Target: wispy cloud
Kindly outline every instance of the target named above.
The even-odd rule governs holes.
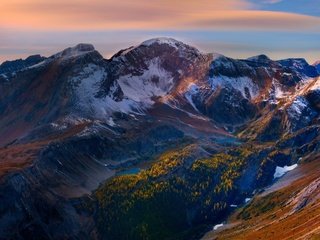
[[[248,29],[261,30],[279,29],[286,30],[291,30],[301,26],[304,29],[309,29],[315,26],[320,26],[320,18],[304,16],[280,12],[266,12],[254,10],[252,4],[244,0],[191,0],[182,2],[177,0],[156,0],[152,1],[148,0],[121,0],[117,1],[111,0],[94,0],[90,1],[80,0],[71,0],[67,1],[61,0],[52,1],[38,0],[12,0],[2,4],[0,11],[0,27],[16,29],[63,30],[82,30],[87,29],[114,30],[125,29],[129,30],[154,29],[175,29],[177,30],[194,28],[201,29],[223,29],[244,30]],[[280,0],[267,0],[273,2]]]
[[[94,28],[112,28],[116,29],[136,26],[140,28],[152,25],[155,27],[164,27],[173,23],[187,18],[194,13],[209,12],[214,13],[223,10],[246,9],[252,5],[244,0],[190,0],[182,2],[177,0],[156,0],[152,1],[148,0],[121,0],[117,1],[111,0],[94,0],[90,1],[78,0],[70,0],[66,1],[62,0],[49,1],[43,0],[12,0],[2,3],[0,10],[0,24],[8,27],[39,28],[37,29],[46,28],[64,29],[74,28],[78,29],[87,27]]]
[[[211,41],[226,43],[229,47],[221,48],[221,52],[232,50],[237,54],[236,47],[244,48],[245,43],[236,43],[243,35],[251,48],[263,51],[264,47],[258,43],[262,42],[268,46],[274,43],[283,48],[299,36],[304,36],[304,34],[320,32],[320,17],[317,17],[317,10],[314,10],[315,3],[320,0],[305,0],[190,0],[183,1],[179,0],[89,0],[16,0],[0,1],[0,50],[2,59],[19,55],[38,52],[48,54],[79,42],[91,42],[102,47],[98,48],[107,54],[147,38],[167,34],[147,34],[151,31],[176,33],[171,35],[180,37],[182,32],[190,32],[194,33],[182,40],[193,40],[196,34],[208,35],[208,31],[214,33],[218,31],[221,36],[231,32],[237,33],[228,39],[220,39]],[[310,38],[305,37],[293,45],[298,49],[304,42],[304,51],[312,52],[313,58],[319,50],[313,45],[309,44]],[[289,36],[284,44],[278,42],[277,35],[285,33]],[[265,34],[263,39],[255,40],[261,33]],[[210,45],[209,40],[200,46]],[[255,33],[249,37],[248,32]],[[280,52],[277,46],[272,47]],[[119,31],[126,34],[119,35]],[[215,46],[224,47],[220,44]],[[291,32],[297,34],[292,36]],[[198,33],[205,30],[205,33]],[[198,45],[200,41],[195,41]]]

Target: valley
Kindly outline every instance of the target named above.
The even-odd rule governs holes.
[[[219,54],[203,53],[191,46],[170,38],[155,38],[121,51],[106,60],[91,44],[81,44],[64,50],[48,58],[36,56],[22,60],[3,63],[0,67],[0,132],[0,238],[9,239],[251,239],[317,239],[320,232],[318,209],[319,198],[320,110],[320,72],[301,58],[275,61],[263,55],[245,59],[233,59]],[[297,167],[275,179],[276,170],[296,165]],[[211,229],[222,223],[215,231]]]

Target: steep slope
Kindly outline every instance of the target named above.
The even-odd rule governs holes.
[[[1,134],[0,143],[5,144],[10,142],[19,137],[23,136],[36,126],[43,124],[47,124],[65,115],[78,112],[72,107],[77,100],[73,93],[73,89],[77,82],[69,80],[70,76],[78,73],[80,69],[86,70],[86,66],[90,63],[96,66],[103,65],[104,61],[100,54],[94,50],[91,45],[81,45],[68,49],[49,58],[37,64],[21,69],[4,82],[0,83],[0,90],[2,93],[0,99],[0,115],[1,119],[0,124]],[[98,69],[92,69],[90,74],[92,74]]]
[[[251,202],[234,213],[230,218],[226,225],[218,229],[207,234],[203,239],[318,239],[320,235],[320,225],[319,221],[320,217],[319,206],[319,158],[317,157],[310,162],[306,162],[291,172],[286,174],[286,176],[263,193],[256,196]]]
[[[296,164],[301,157],[311,157],[319,152],[319,78],[315,68],[302,59],[291,59],[274,61],[263,55],[241,60],[236,60],[217,54],[205,54],[181,42],[167,38],[158,38],[146,41],[137,46],[122,50],[106,61],[90,44],[80,44],[47,58],[36,57],[3,65],[0,69],[6,76],[0,82],[0,144],[1,181],[0,192],[1,203],[0,234],[5,238],[29,239],[33,236],[48,239],[107,239],[139,239],[143,238],[156,239],[159,235],[166,239],[181,239],[200,238],[203,233],[229,215],[233,209],[231,205],[243,203],[256,190],[271,185],[276,168]],[[179,215],[170,214],[179,205]]]
[[[300,96],[308,93],[307,89],[316,91],[318,84],[314,78],[316,73],[315,67],[309,65],[302,59],[283,60],[275,62],[264,56],[253,57],[247,60],[236,60],[215,54],[203,54],[194,48],[172,39],[152,39],[137,46],[121,51],[109,60],[104,60],[99,53],[94,50],[93,46],[82,44],[65,50],[31,67],[20,69],[15,77],[9,78],[7,82],[1,84],[1,90],[5,93],[1,98],[1,106],[2,114],[1,129],[5,129],[6,139],[0,140],[7,143],[35,127],[34,123],[46,124],[70,117],[68,122],[81,118],[114,122],[113,115],[118,113],[138,115],[143,115],[149,110],[157,106],[161,108],[165,105],[189,116],[196,115],[213,122],[220,127],[232,129],[246,124],[276,107],[283,108],[282,99],[289,113],[285,113],[290,121],[294,121],[294,110],[307,104]],[[314,113],[314,109],[309,109],[309,114],[312,121]],[[298,128],[299,123],[292,123],[292,128]],[[19,109],[19,119],[16,118],[16,109]],[[303,127],[309,123],[302,123]]]

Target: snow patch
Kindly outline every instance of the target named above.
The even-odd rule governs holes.
[[[50,62],[50,59],[45,59],[45,60],[31,66],[26,68],[27,69],[32,69],[40,67]]]
[[[213,227],[213,229],[214,231],[224,226],[224,224],[222,223],[220,224],[218,224]]]
[[[78,44],[77,46],[68,48],[52,56],[54,58],[61,58],[61,60],[66,60],[72,58],[74,58],[87,54],[87,53],[95,51],[93,45],[89,44]]]
[[[180,43],[176,40],[171,38],[160,37],[162,38],[157,38],[151,39],[146,41],[141,44],[143,46],[150,46],[156,43],[159,44],[166,44],[171,46],[177,49],[178,49],[177,44],[178,44]]]
[[[303,63],[299,60],[293,60],[293,66],[298,69],[303,69]]]
[[[194,103],[192,98],[193,96],[198,94],[199,92],[199,88],[196,84],[192,83],[190,84],[189,84],[188,88],[185,94],[185,97],[191,105],[197,112],[198,110]]]
[[[284,76],[292,76],[292,73],[287,73],[285,72],[280,75]]]
[[[62,130],[66,129],[67,127],[67,125],[65,124],[51,123],[50,124],[50,125],[53,129],[61,131]]]
[[[276,99],[280,99],[285,97],[286,95],[282,89],[281,88],[281,84],[280,86],[279,82],[274,79],[273,79],[274,95]]]
[[[98,91],[101,82],[106,76],[105,69],[99,66],[92,64],[90,64],[83,68],[81,72],[76,76],[71,79],[71,83],[76,87],[76,94],[78,98],[78,104],[80,109],[84,109],[89,112],[93,113],[97,110],[96,108],[100,106],[99,99],[94,97]]]
[[[245,203],[246,203],[250,202],[252,198],[245,198]]]
[[[225,56],[218,53],[214,53],[213,56],[213,64],[214,66],[218,66],[218,67],[227,69],[231,71],[234,71],[235,69],[233,62],[227,59]]]
[[[259,89],[257,85],[255,85],[251,79],[247,77],[230,78],[225,76],[216,76],[218,77],[209,78],[209,81],[213,90],[214,90],[220,86],[228,86],[233,88],[241,92],[241,93],[244,98],[248,98],[246,91],[249,91],[251,99],[257,97],[259,93]]]
[[[299,165],[295,164],[294,165],[281,167],[277,166],[274,174],[274,179],[282,177],[282,176],[288,172],[293,170],[294,169]]]
[[[140,76],[135,76],[129,75],[123,76],[118,79],[118,84],[120,85],[121,89],[126,97],[136,102],[142,103],[148,105],[154,104],[152,97],[160,97],[166,95],[170,91],[173,86],[173,77],[166,71],[161,67],[159,58],[153,58],[148,64],[148,69]]]
[[[302,96],[298,96],[293,102],[291,105],[288,109],[288,113],[292,120],[293,119],[299,119],[304,109],[308,108],[308,104],[307,100],[303,97]]]
[[[3,74],[0,74],[1,77],[4,78],[7,82],[8,80],[8,79],[7,75]]]
[[[111,127],[115,126],[116,126],[116,125],[112,117],[109,117],[108,122],[107,120],[108,125],[113,126]]]
[[[77,103],[80,111],[85,111],[87,114],[94,115],[97,117],[105,118],[109,116],[114,112],[120,112],[127,113],[135,110],[132,109],[140,107],[132,100],[128,99],[124,99],[121,101],[117,101],[113,99],[113,94],[117,87],[116,85],[113,85],[110,90],[110,95],[101,98],[95,97],[100,88],[101,82],[105,79],[107,75],[104,68],[100,66],[92,64],[87,65],[89,66],[84,67],[77,77],[75,77],[71,80],[76,87]]]
[[[102,81],[107,77],[106,70],[102,67],[94,64],[90,64],[83,68],[81,72],[71,79],[71,82],[75,85],[79,110],[83,111],[84,110],[89,114],[93,114],[97,117],[102,117],[112,124],[109,118],[114,112],[133,113],[140,115],[144,114],[145,109],[151,106],[154,102],[154,98],[165,96],[173,87],[173,77],[161,67],[159,58],[153,58],[148,64],[148,69],[144,71],[142,75],[138,76],[128,75],[122,76],[113,83],[107,96],[103,97],[96,97],[97,92],[99,92]],[[120,88],[123,93],[123,100],[115,99],[115,94]]]

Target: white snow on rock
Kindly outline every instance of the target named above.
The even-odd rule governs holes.
[[[224,55],[217,53],[213,53],[212,55],[215,66],[216,65],[220,67],[222,67],[233,71],[234,70],[235,70],[233,63],[227,59]]]
[[[282,86],[278,81],[277,79],[273,78],[272,83],[272,87],[268,90],[269,94],[269,98],[264,100],[271,102],[269,103],[274,104],[278,104],[280,99],[286,99],[290,100],[292,94],[291,93],[284,90]]]
[[[276,99],[280,99],[286,97],[286,93],[282,90],[281,85],[275,78],[274,80],[273,78],[272,83],[274,90],[274,96]]]
[[[85,112],[88,114],[103,118],[109,120],[109,116],[114,112],[122,112],[127,113],[133,111],[133,108],[139,106],[132,100],[128,99],[124,99],[121,101],[115,101],[112,96],[115,90],[116,86],[111,87],[110,91],[110,95],[100,98],[94,97],[99,90],[100,85],[107,75],[104,68],[93,64],[89,64],[88,66],[84,67],[78,75],[71,80],[76,87],[77,103],[80,111]]]
[[[89,64],[80,71],[76,76],[71,79],[72,84],[77,87],[76,88],[76,92],[78,99],[78,106],[84,110],[87,110],[91,112],[95,112],[96,108],[99,104],[98,105],[99,100],[98,99],[94,97],[99,89],[99,85],[106,75],[105,70],[101,67],[93,64]]]
[[[293,61],[293,67],[297,68],[298,69],[303,69],[304,67],[304,62],[298,59],[291,60]]]
[[[277,166],[274,174],[274,179],[282,177],[282,176],[288,172],[293,170],[294,169],[299,165],[295,164],[294,165],[281,167]]]
[[[237,206],[239,205],[231,204],[230,207],[235,208],[239,207]]]
[[[308,108],[308,103],[306,99],[304,97],[298,96],[293,102],[290,107],[289,107],[287,111],[290,117],[290,118],[295,119],[299,119],[304,109]]]
[[[56,123],[50,123],[50,125],[53,129],[58,130],[63,130],[67,128],[67,125],[65,124],[61,124],[63,125]]]
[[[113,127],[113,126],[117,126],[116,125],[112,117],[109,117],[108,122],[107,120],[108,124],[109,125]]]
[[[161,37],[159,38],[155,38],[145,41],[140,45],[145,46],[150,46],[156,43],[159,44],[166,44],[171,46],[177,49],[177,44],[180,44],[180,42],[176,40],[171,38]]]
[[[218,224],[213,227],[213,229],[214,231],[224,226],[224,224],[222,223],[220,224]]]
[[[161,37],[159,38],[155,38],[147,40],[138,45],[130,47],[122,52],[121,52],[120,56],[123,56],[136,49],[142,46],[146,47],[150,47],[151,45],[156,44],[162,45],[165,44],[170,46],[176,49],[177,50],[185,44],[181,42],[171,38]]]
[[[30,66],[25,69],[34,69],[45,65],[51,61],[50,59],[45,59],[45,60],[38,63]]]
[[[144,71],[143,75],[139,76],[133,76],[129,75],[123,76],[119,78],[118,82],[124,94],[127,98],[132,100],[136,102],[139,102],[148,104],[152,104],[153,102],[151,98],[154,97],[160,97],[166,95],[170,91],[173,86],[173,77],[166,71],[160,66],[160,58],[153,58],[148,64],[148,70]]]
[[[64,50],[52,56],[54,58],[61,58],[61,60],[67,60],[71,58],[75,58],[88,53],[91,52],[95,51],[93,45],[89,44],[79,44],[74,47],[71,47]]]
[[[246,198],[245,201],[245,203],[247,203],[251,201],[251,198]]]
[[[285,93],[282,91],[280,87],[276,87],[275,90],[275,95],[276,99],[280,99],[284,97],[285,97]]]
[[[193,96],[198,94],[199,92],[199,88],[196,84],[192,83],[190,84],[189,84],[188,88],[185,94],[185,97],[191,105],[197,112],[198,110],[195,105],[192,99]]]
[[[145,109],[151,106],[154,102],[153,98],[161,97],[166,95],[170,91],[173,86],[173,77],[160,66],[160,58],[153,58],[148,64],[148,69],[144,71],[141,76],[126,75],[122,76],[113,83],[107,96],[98,98],[96,94],[99,90],[101,83],[107,76],[104,68],[98,65],[90,64],[83,68],[71,81],[76,88],[79,109],[103,118],[111,125],[112,123],[109,118],[113,112],[117,112],[143,114]],[[123,100],[115,100],[114,96],[119,87],[124,95]]]
[[[216,76],[212,78],[209,78],[209,81],[213,90],[214,90],[220,86],[223,87],[228,86],[240,91],[244,98],[247,98],[245,91],[246,87],[247,88],[250,94],[251,98],[255,98],[259,93],[259,89],[257,85],[255,85],[251,79],[247,77],[230,78],[225,76]]]
[[[292,73],[289,73],[285,72],[280,75],[285,76],[290,76],[288,77],[292,76]]]
[[[7,82],[8,80],[8,79],[7,75],[3,74],[0,74],[1,77],[4,78]]]
[[[143,114],[143,110],[144,110],[141,105],[134,101],[126,98],[120,101],[116,101],[112,96],[109,95],[103,98],[96,98],[96,101],[94,105],[95,108],[97,113],[102,117],[107,117],[111,115],[115,112],[130,113]]]

